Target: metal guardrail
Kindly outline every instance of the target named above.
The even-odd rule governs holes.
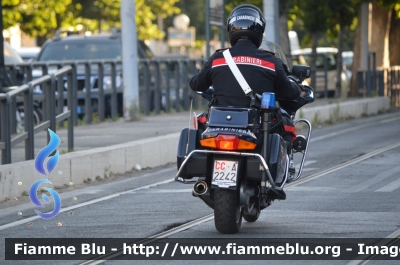
[[[67,88],[72,88],[72,76],[73,72],[71,66],[66,66],[50,75],[46,75],[32,81],[16,88],[11,88],[8,92],[0,94],[0,140],[1,160],[2,164],[7,164],[11,163],[11,155],[12,147],[24,141],[25,141],[25,160],[34,159],[34,135],[49,128],[55,132],[57,123],[68,120],[68,150],[72,150],[74,146],[73,131],[73,117],[76,110],[73,106],[73,89],[67,89],[67,111],[57,111],[56,106],[56,100],[58,106],[63,105],[64,97],[64,93],[56,93],[57,89],[57,80],[61,78],[66,78]],[[39,124],[35,125],[33,115],[33,102],[34,88],[37,86],[43,86],[43,105],[46,114],[43,122]],[[22,96],[23,100],[24,116],[24,132],[12,138],[12,131],[11,122],[15,117],[14,107],[17,98]]]
[[[108,117],[115,119],[122,111],[123,91],[122,79],[122,60],[83,60],[79,61],[70,61],[32,62],[6,66],[13,83],[26,82],[16,89],[0,95],[1,102],[0,107],[0,129],[1,133],[0,142],[0,149],[2,153],[2,164],[11,163],[11,148],[25,139],[26,160],[33,159],[33,134],[40,131],[49,128],[55,131],[56,125],[63,126],[63,120],[58,116],[53,116],[63,114],[64,106],[68,106],[68,125],[78,125],[78,119],[82,117],[85,124],[93,123],[93,113],[97,112],[100,123]],[[175,58],[164,57],[155,59],[139,59],[139,102],[142,112],[146,115],[175,111],[188,110],[192,98],[194,108],[207,107],[207,102],[195,93],[190,90],[188,83],[189,78],[199,70],[203,62],[201,59]],[[29,114],[25,123],[25,132],[11,140],[11,135],[16,133],[16,104],[23,102],[19,96],[22,92],[24,96],[23,105]],[[29,130],[33,126],[32,113],[32,106],[34,101],[39,103],[43,117],[44,122],[34,127],[34,133]],[[73,130],[68,135],[68,149],[73,149]],[[23,81],[18,79],[18,75],[25,77]],[[85,115],[79,115],[78,110],[82,110]],[[63,72],[68,68],[68,73]],[[73,126],[68,126],[69,131]],[[65,120],[67,116],[62,116]]]
[[[378,68],[372,71],[357,71],[357,87],[358,95],[364,97],[368,97],[377,95],[390,97],[391,101],[391,106],[396,107],[400,107],[400,66],[393,66],[389,68]]]
[[[122,99],[123,87],[122,82],[117,82],[117,80],[122,80],[122,60],[78,60],[76,61],[40,62],[25,63],[14,65],[7,65],[10,76],[14,76],[18,68],[24,72],[27,82],[32,81],[39,70],[41,76],[67,65],[73,67],[73,87],[76,92],[74,95],[83,106],[81,106],[84,112],[85,120],[86,125],[92,123],[92,113],[97,111],[100,122],[105,120],[108,116],[112,119],[117,118],[122,112]],[[193,74],[197,73],[203,63],[201,59],[177,58],[162,57],[154,59],[139,59],[139,101],[142,113],[149,115],[152,113],[158,114],[162,112],[167,112],[185,110],[189,108],[191,97],[195,107],[199,104],[205,104],[201,98],[191,91],[188,85],[188,80]],[[60,93],[63,88],[60,79],[58,92]],[[106,85],[104,82],[105,78],[112,83]],[[77,117],[74,117],[74,124],[77,125]],[[92,89],[82,89],[88,87]]]

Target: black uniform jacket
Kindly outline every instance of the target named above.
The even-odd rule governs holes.
[[[240,40],[229,50],[236,64],[252,90],[260,95],[264,92],[274,92],[277,99],[292,100],[297,99],[300,95],[300,90],[297,84],[289,80],[280,60],[277,58],[272,53],[260,50],[249,40]],[[189,83],[192,90],[197,91],[205,91],[212,85],[214,89],[214,96],[216,97],[218,106],[226,106],[249,107],[250,103],[250,98],[246,96],[230,69],[225,60],[221,51],[216,51],[203,66],[200,72],[192,77]]]

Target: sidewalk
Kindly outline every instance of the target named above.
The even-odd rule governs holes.
[[[137,140],[176,133],[189,126],[190,114],[189,110],[180,113],[164,114],[149,116],[141,116],[141,121],[129,122],[125,122],[122,118],[117,121],[112,121],[104,122],[99,124],[85,125],[74,127],[74,152],[79,151],[125,143]],[[24,143],[21,143],[12,149],[12,163],[25,161]],[[43,132],[35,135],[34,146],[36,155],[43,147],[47,145],[47,132]],[[55,131],[62,141],[58,149],[62,153],[67,153],[67,142],[68,136],[65,127]],[[303,109],[326,105],[336,101],[331,99],[318,99],[311,104],[305,106]],[[194,111],[199,114],[207,109]],[[193,127],[193,122],[190,122],[190,126]],[[193,116],[193,110],[191,115]]]
[[[98,124],[86,125],[74,127],[74,152],[91,149],[99,147],[105,147],[129,142],[137,140],[176,133],[189,126],[194,126],[189,117],[190,111],[185,111],[180,113],[153,115],[155,116],[141,116],[141,121],[129,122],[125,122],[122,118],[117,121],[109,121]],[[316,99],[315,102],[303,107],[301,113],[306,113],[308,109],[314,109],[319,106],[326,106],[330,105],[335,106],[339,103],[350,102],[355,104],[362,99],[337,100],[333,99]],[[43,132],[35,135],[35,154],[40,151],[43,147],[47,145],[47,132]],[[13,148],[12,153],[12,163],[24,161],[24,144],[22,143]],[[67,130],[63,128],[55,131],[62,141],[58,149],[62,153],[66,153],[67,149]],[[207,109],[194,111],[199,114]],[[193,110],[191,114],[193,118]],[[296,114],[300,115],[300,111]],[[309,118],[311,122],[313,118]]]
[[[183,128],[193,125],[189,117],[189,111],[179,113],[150,116],[142,116],[141,121],[131,122],[118,121],[74,127],[74,151],[66,154],[67,144],[67,129],[62,129],[55,131],[62,141],[58,149],[61,155],[59,162],[55,170],[48,177],[55,187],[88,181],[103,178],[111,174],[122,174],[133,169],[137,165],[143,167],[153,167],[176,162],[177,145],[180,133]],[[388,98],[379,97],[363,99],[352,99],[344,101],[337,101],[333,99],[316,99],[314,103],[305,106],[297,114],[297,118],[306,118],[311,122],[324,123],[351,117],[360,117],[364,115],[374,115],[390,109],[390,102]],[[44,177],[34,170],[34,160],[19,162],[24,160],[24,144],[22,143],[12,149],[12,165],[0,165],[0,188],[0,201],[8,197],[21,196],[16,194],[14,188],[20,180],[24,179],[23,186],[17,189],[29,190],[31,184]],[[35,135],[35,155],[47,144],[47,131]],[[197,114],[204,110],[197,110]]]

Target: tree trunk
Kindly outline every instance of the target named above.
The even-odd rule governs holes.
[[[392,15],[390,28],[389,39],[389,43],[390,65],[393,66],[397,65],[398,67],[400,64],[400,18],[397,17],[395,12],[396,11],[392,10]]]
[[[317,53],[316,51],[318,44],[319,34],[317,33],[312,33],[312,45],[311,64],[310,63],[311,70],[311,87],[315,89],[316,87],[316,57]]]
[[[336,97],[340,97],[342,96],[346,97],[348,95],[341,95],[341,77],[343,65],[342,55],[343,49],[343,41],[344,27],[345,26],[341,25],[340,26],[338,37],[338,52],[336,60],[336,72],[337,70],[336,77]]]
[[[355,33],[355,36],[353,48],[353,58],[352,73],[352,77],[350,87],[350,91],[349,96],[352,97],[356,97],[357,95],[357,83],[356,85],[357,77],[357,72],[361,67],[361,42],[362,18],[362,7],[360,6],[358,13],[358,22]]]
[[[370,35],[371,33],[370,51],[375,52],[376,56],[376,67],[389,67],[389,57],[388,53],[389,43],[389,35],[391,15],[391,10],[389,10],[385,7],[377,5],[377,0],[372,1],[372,17]]]
[[[36,37],[36,42],[37,46],[41,47],[45,42],[47,40],[46,36],[40,36]]]
[[[279,41],[280,45],[284,52],[287,57],[288,57],[289,63],[291,66],[291,60],[290,56],[291,52],[290,47],[290,43],[288,35],[288,16],[289,4],[289,0],[282,0],[280,1],[279,2],[279,31],[280,29],[279,37]]]

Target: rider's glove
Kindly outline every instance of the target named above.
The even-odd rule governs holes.
[[[288,76],[288,77],[290,81],[291,81],[299,85],[301,85],[301,83],[300,79],[295,76],[291,75]]]

